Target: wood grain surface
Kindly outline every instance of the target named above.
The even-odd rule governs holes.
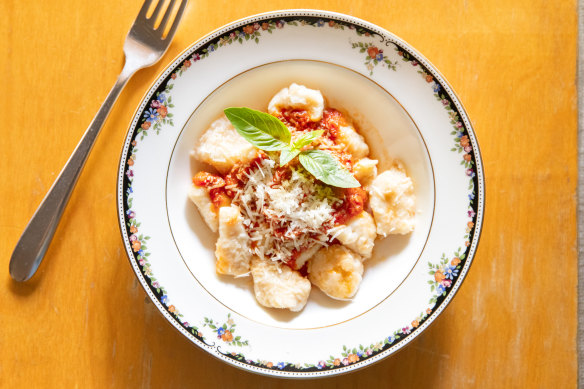
[[[191,0],[171,48],[159,65],[138,72],[119,98],[86,166],[39,273],[29,283],[13,283],[8,274],[9,258],[20,234],[93,117],[123,66],[123,41],[142,1],[30,1],[0,0],[0,206],[0,387],[169,388],[203,387],[272,388],[402,387],[463,388],[569,388],[577,385],[576,319],[577,309],[576,189],[577,185],[577,5],[575,1],[488,0],[421,1],[281,0],[246,2]],[[372,22],[395,33],[418,49],[442,72],[462,100],[475,127],[483,155],[487,185],[486,214],[480,247],[468,277],[450,306],[434,324],[400,353],[368,368],[339,377],[301,382],[261,377],[227,366],[189,343],[165,321],[145,295],[127,261],[117,226],[115,191],[117,166],[124,136],[136,106],[159,72],[195,39],[231,21],[260,12],[289,8],[314,8],[343,12]]]

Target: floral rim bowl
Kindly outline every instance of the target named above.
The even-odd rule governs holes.
[[[334,375],[362,368],[396,353],[424,331],[448,305],[464,280],[477,249],[484,211],[484,177],[479,148],[470,122],[457,96],[437,70],[407,43],[373,24],[343,14],[311,10],[288,10],[262,14],[236,21],[195,42],[172,62],[155,81],[137,109],[127,133],[119,166],[117,196],[120,228],[130,264],[149,297],[171,325],[200,348],[227,363],[249,371],[272,376],[305,378]],[[395,157],[403,161],[415,184],[418,210],[416,231],[407,236],[392,236],[376,242],[373,258],[367,261],[361,288],[352,302],[333,302],[314,287],[305,310],[296,314],[261,308],[255,301],[249,280],[218,277],[214,270],[214,234],[209,231],[186,195],[192,176],[199,166],[188,155],[201,133],[227,106],[245,106],[265,110],[270,96],[293,81],[322,91],[331,107],[343,109],[356,121],[383,170]]]

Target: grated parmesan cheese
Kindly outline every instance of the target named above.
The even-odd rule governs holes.
[[[245,220],[244,224],[252,243],[251,252],[261,258],[285,263],[296,255],[315,246],[325,247],[329,244],[334,225],[334,205],[342,202],[330,188],[319,183],[311,177],[301,168],[291,168],[290,178],[279,183],[274,182],[275,160],[263,159],[245,173],[247,181],[242,188],[236,188],[233,202],[239,206]]]

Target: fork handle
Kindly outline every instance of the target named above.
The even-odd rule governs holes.
[[[15,281],[25,281],[32,277],[43,259],[56,230],[64,210],[96,139],[121,91],[137,69],[132,69],[126,61],[125,66],[105,100],[61,172],[24,230],[12,254],[9,267],[10,274]]]

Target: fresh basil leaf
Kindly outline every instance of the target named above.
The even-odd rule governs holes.
[[[279,120],[273,116],[262,112],[243,107],[240,108],[232,107],[224,110],[225,114],[240,135],[249,142],[260,149],[267,151],[275,151],[284,149],[289,145],[291,138],[290,130]]]
[[[300,153],[300,149],[295,148],[291,147],[288,147],[281,150],[280,159],[280,166],[284,166],[285,165],[293,159]]]
[[[315,140],[321,136],[324,132],[324,130],[315,130],[317,131],[312,131],[301,136],[293,142],[293,148],[301,149],[301,148],[309,145]]]
[[[361,185],[345,167],[335,158],[328,152],[320,150],[308,150],[300,153],[299,160],[303,167],[319,180],[329,185],[344,188],[349,188],[360,187]]]

